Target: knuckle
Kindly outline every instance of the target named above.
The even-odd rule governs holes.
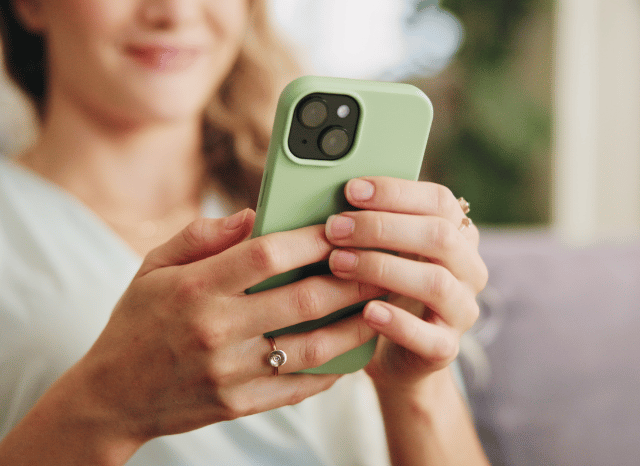
[[[482,262],[479,272],[478,285],[477,290],[476,288],[477,293],[478,293],[484,289],[487,285],[489,280],[489,274],[487,266]]]
[[[324,379],[316,379],[312,381],[308,379],[297,384],[292,392],[287,399],[286,404],[291,405],[295,405],[303,401],[313,395],[326,390],[332,386],[336,379],[322,378]]]
[[[469,240],[473,246],[477,249],[479,245],[480,239],[480,233],[475,223],[472,223],[468,233],[466,234],[470,236]]]
[[[457,203],[455,197],[450,189],[442,185],[436,185],[435,194],[435,205],[437,214],[441,216],[446,216],[446,212],[450,209],[454,203]]]
[[[300,359],[304,368],[313,368],[319,366],[325,362],[326,362],[327,349],[324,340],[319,336],[307,338],[301,350]]]
[[[220,387],[225,387],[229,385],[235,371],[232,365],[224,358],[217,357],[211,359],[207,368],[206,378],[211,386]]]
[[[234,420],[251,414],[255,411],[253,402],[250,397],[244,396],[237,391],[226,395],[220,398],[220,406],[224,414],[224,418],[227,420]]]
[[[191,340],[196,348],[205,352],[214,353],[226,343],[228,339],[228,335],[227,326],[218,318],[214,325],[207,325],[202,322],[203,319],[195,318],[191,320],[189,327],[189,335]],[[212,367],[218,367],[215,363]]]
[[[480,315],[480,307],[475,299],[471,299],[469,304],[466,309],[464,323],[463,321],[464,326],[462,330],[465,331],[469,330],[475,323],[478,319]]]
[[[443,220],[438,222],[432,232],[432,243],[435,248],[447,252],[455,249],[457,241],[455,233],[456,231],[451,223]]]
[[[207,284],[205,279],[200,276],[191,274],[189,275],[182,275],[177,281],[174,288],[176,297],[179,304],[193,303],[201,299],[206,290]]]
[[[407,196],[411,194],[407,187],[404,183],[390,182],[392,183],[386,183],[386,188],[389,200],[391,205],[398,205],[402,203],[407,197]]]
[[[182,231],[182,236],[186,244],[191,247],[197,247],[201,246],[205,239],[205,219],[200,218],[193,221],[186,226]]]
[[[459,341],[449,335],[441,335],[434,337],[433,344],[433,358],[434,360],[443,364],[448,364],[456,358],[459,352]]]
[[[387,278],[392,271],[392,264],[390,264],[391,256],[385,253],[375,253],[366,255],[373,261],[375,265],[374,270],[374,279],[376,284],[383,284],[387,282]]]
[[[309,397],[308,388],[300,383],[294,390],[287,401],[287,404],[291,405],[295,405],[303,401]]]
[[[330,252],[333,246],[328,241],[323,231],[322,233],[314,235],[314,240],[317,253],[320,256],[327,254]]]
[[[279,263],[277,249],[273,241],[268,236],[264,236],[255,239],[250,249],[250,255],[253,266],[259,270],[271,272],[277,272],[279,269]]]
[[[156,267],[156,264],[160,263],[163,251],[163,246],[157,246],[147,253],[143,261],[141,268],[141,270],[146,270],[151,269]]]
[[[292,307],[303,321],[315,319],[319,316],[321,308],[321,299],[319,293],[308,286],[300,285],[292,293]]]
[[[362,223],[367,226],[367,240],[372,243],[377,244],[383,243],[388,235],[387,228],[382,216],[375,212],[366,211],[361,213]]]
[[[223,377],[220,376],[222,371],[219,364],[215,360],[211,360],[207,366],[205,371],[204,378],[208,386],[218,388],[218,389],[224,385],[220,382]]]
[[[439,302],[451,295],[453,287],[453,279],[443,267],[434,267],[431,274],[427,275],[425,287],[431,302]]]

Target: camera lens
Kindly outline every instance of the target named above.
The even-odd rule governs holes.
[[[337,127],[332,127],[323,133],[320,139],[320,148],[327,156],[334,157],[342,155],[349,145],[349,139],[347,133],[343,128]]]
[[[309,128],[315,128],[323,124],[327,117],[328,112],[326,104],[321,100],[317,99],[313,99],[303,104],[303,105],[300,111],[299,117],[302,124]]]

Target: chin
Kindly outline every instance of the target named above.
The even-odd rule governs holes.
[[[141,123],[176,123],[201,117],[209,100],[210,93],[198,92],[173,89],[162,92],[151,92],[140,95],[132,96],[128,104],[121,105],[117,113],[122,115],[126,115]]]
[[[164,121],[169,121],[189,119],[201,116],[216,87],[213,83],[207,82],[208,83],[188,81],[184,81],[180,83],[171,83],[168,85],[150,86],[141,93],[143,94],[138,94],[140,107],[139,108],[149,115]]]
[[[162,102],[157,101],[148,106],[142,113],[144,113],[149,121],[154,121],[166,123],[179,122],[199,118],[203,113],[204,109],[204,105],[200,103],[197,105],[188,105],[188,102],[180,101],[182,102],[167,100]]]

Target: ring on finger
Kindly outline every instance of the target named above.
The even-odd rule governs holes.
[[[279,367],[285,364],[287,360],[287,356],[285,352],[277,349],[275,340],[272,336],[267,337],[271,345],[272,351],[268,355],[268,361],[270,365],[273,369],[273,375],[277,376],[279,371]]]
[[[465,215],[469,213],[470,211],[470,206],[469,202],[464,199],[464,197],[461,197],[457,199],[457,200],[462,210]]]
[[[463,231],[465,229],[469,227],[473,224],[472,220],[468,217],[464,217],[461,222],[461,223],[459,227],[459,231]]]

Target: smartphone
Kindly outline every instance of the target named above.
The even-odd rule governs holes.
[[[287,85],[279,99],[256,211],[257,215],[253,231],[254,237],[326,222],[330,215],[353,209],[346,201],[343,187],[354,177],[382,175],[417,180],[420,172],[433,114],[432,104],[424,93],[413,85],[326,77],[304,76]],[[351,373],[363,368],[372,357],[376,343],[375,339],[318,367],[303,371],[313,373]],[[315,264],[272,277],[246,291],[256,292],[290,283],[315,274],[331,273],[326,263]],[[366,301],[340,310],[322,319],[306,322],[266,334],[277,338],[281,334],[313,330],[361,311]]]

